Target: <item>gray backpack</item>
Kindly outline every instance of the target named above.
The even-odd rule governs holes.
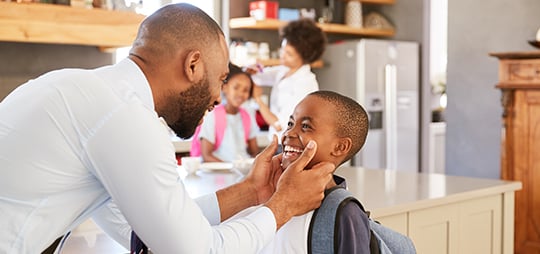
[[[365,210],[361,203],[346,189],[340,187],[332,189],[325,197],[319,209],[314,214],[312,220],[312,228],[308,237],[308,253],[315,254],[331,254],[335,252],[334,242],[338,242],[333,233],[337,231],[335,222],[339,215],[338,207],[345,204],[341,202],[352,202],[357,204],[365,213]],[[369,224],[371,233],[370,250],[372,254],[415,254],[416,250],[412,241],[410,238],[378,223],[369,218]]]

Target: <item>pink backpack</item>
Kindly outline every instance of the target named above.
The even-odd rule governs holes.
[[[214,150],[217,150],[223,140],[226,126],[226,111],[224,106],[221,104],[216,106],[214,110],[215,122],[215,135],[216,141],[214,145]],[[192,139],[191,143],[190,156],[201,156],[201,145],[199,137],[201,126],[198,126]],[[244,109],[240,107],[239,113],[240,111],[243,127],[244,127],[245,141],[248,142],[251,126],[249,113]]]

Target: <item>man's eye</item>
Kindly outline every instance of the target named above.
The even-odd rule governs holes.
[[[302,124],[302,129],[311,129],[311,126],[308,124]]]

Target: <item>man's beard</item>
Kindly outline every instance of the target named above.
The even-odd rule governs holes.
[[[189,89],[177,95],[171,95],[168,99],[170,102],[164,111],[169,114],[162,115],[165,119],[169,126],[179,137],[184,139],[189,138],[193,135],[200,121],[208,108],[211,97],[209,81],[205,75],[201,81],[192,85]]]

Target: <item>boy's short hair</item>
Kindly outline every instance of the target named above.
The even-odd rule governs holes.
[[[328,91],[320,90],[321,91],[316,91],[309,94],[330,102],[334,107],[334,111],[333,113],[337,119],[335,129],[335,135],[339,137],[347,137],[352,139],[352,145],[351,149],[342,163],[352,158],[362,147],[365,142],[367,136],[369,124],[368,123],[368,117],[366,112],[360,104],[354,100],[348,97],[332,91]]]
[[[253,94],[254,83],[251,76],[247,71],[246,73],[243,69],[236,65],[230,62],[229,63],[229,72],[226,78],[226,83],[233,77],[241,74],[245,75],[249,78],[250,82],[250,85],[249,98],[251,98]]]
[[[301,57],[305,65],[311,63],[319,59],[325,51],[327,40],[325,33],[317,25],[313,20],[307,19],[299,19],[301,20],[292,21],[280,30],[280,40],[286,39],[288,44],[294,47]]]

